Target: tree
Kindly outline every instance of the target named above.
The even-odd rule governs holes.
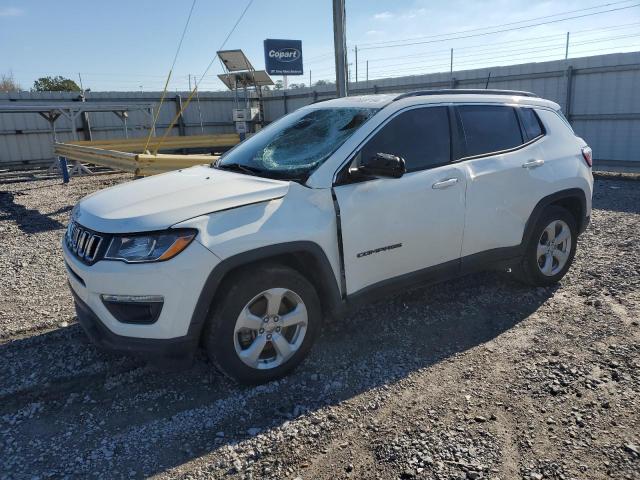
[[[73,80],[58,76],[53,77],[50,76],[46,77],[42,77],[34,82],[33,91],[55,91],[78,92],[82,90],[80,88]]]
[[[292,89],[304,88],[306,87],[305,83],[298,83],[300,84],[295,83],[293,84],[291,84],[290,87]]]
[[[16,92],[21,90],[20,86],[15,80],[12,72],[7,73],[9,74],[4,74],[0,75],[0,92]]]
[[[274,89],[276,90],[280,90],[284,88],[284,85],[282,80],[277,80],[274,85]]]

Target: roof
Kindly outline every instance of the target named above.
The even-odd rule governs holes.
[[[433,103],[467,103],[471,102],[502,103],[536,105],[559,109],[559,105],[554,102],[539,97],[532,93],[512,90],[481,90],[465,89],[447,90],[432,90],[402,93],[353,96],[327,100],[311,105],[316,108],[363,107],[381,108],[396,102],[400,105],[411,105]]]
[[[400,94],[393,100],[399,100],[403,98],[420,96],[443,95],[461,95],[465,94],[476,95],[498,95],[515,96],[538,97],[537,95],[531,92],[514,90],[494,89],[433,89],[431,90],[426,90],[414,91]]]
[[[36,104],[18,105],[10,103],[0,103],[0,113],[31,113],[48,112],[64,110],[66,111],[70,110],[88,112],[104,112],[142,110],[147,110],[155,106],[151,103],[135,103],[123,104],[99,102],[76,102],[62,101],[56,104],[50,104],[42,105]]]

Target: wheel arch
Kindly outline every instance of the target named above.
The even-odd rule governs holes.
[[[538,202],[534,208],[526,223],[522,242],[521,246],[524,248],[530,240],[535,226],[546,208],[553,205],[562,207],[569,211],[575,218],[579,233],[583,232],[589,223],[589,219],[586,215],[587,207],[586,195],[584,191],[578,187],[559,191],[545,197]]]
[[[224,282],[236,273],[248,267],[267,263],[284,265],[296,270],[306,277],[314,286],[319,296],[323,315],[328,316],[337,315],[342,306],[342,299],[333,269],[323,249],[316,242],[306,241],[297,241],[266,246],[240,253],[225,259],[216,266],[209,275],[201,292],[190,322],[189,334],[199,337],[206,322],[211,308],[215,303],[221,292]]]

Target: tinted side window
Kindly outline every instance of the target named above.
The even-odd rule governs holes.
[[[544,133],[538,117],[534,110],[529,108],[522,108],[520,111],[524,130],[527,137],[527,140],[531,140],[540,136]]]
[[[466,140],[467,148],[466,156],[471,156],[484,154],[513,148],[522,144],[523,140],[515,109],[511,107],[503,106],[469,105],[458,107]]]
[[[407,171],[414,171],[424,169],[432,166],[444,164],[450,162],[450,140],[448,112],[447,107],[430,107],[413,109],[400,114],[388,122],[362,149],[362,158],[372,157],[377,153],[384,153],[396,155],[405,159]]]

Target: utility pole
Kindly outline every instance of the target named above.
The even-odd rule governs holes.
[[[368,89],[369,75],[368,70],[369,62],[367,59],[366,64],[366,83]]]
[[[309,87],[313,86],[312,85],[312,72],[313,71],[309,70]]]
[[[565,60],[569,59],[568,58],[569,44],[569,40],[570,34],[571,33],[567,32],[566,37],[566,41],[565,56]]]
[[[190,90],[190,93],[192,89],[191,86],[191,74],[188,74],[189,92]]]
[[[82,123],[82,127],[84,135],[85,140],[92,140],[91,124],[89,119],[88,112],[83,112],[81,116]],[[80,100],[82,102],[86,102],[86,97],[81,74],[79,71],[78,75],[80,86],[81,91]]]
[[[450,87],[453,88],[453,48],[451,48],[450,51]]]
[[[358,49],[356,44],[355,49],[355,79],[356,85],[358,82]]]
[[[335,65],[336,71],[336,92],[338,97],[344,97],[348,95],[347,87],[346,66],[346,49],[345,26],[345,0],[333,0],[333,16],[334,38]]]

